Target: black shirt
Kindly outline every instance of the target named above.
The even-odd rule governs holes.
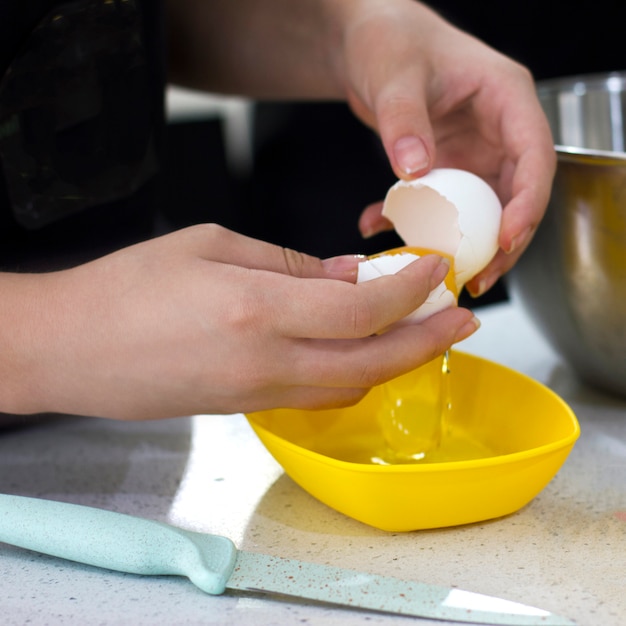
[[[53,0],[9,0],[0,5],[0,270],[51,269],[81,262],[153,234],[164,123],[164,45],[161,2],[157,0],[81,0],[61,2]]]

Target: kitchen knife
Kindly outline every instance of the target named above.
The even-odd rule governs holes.
[[[329,566],[238,550],[230,539],[220,536],[187,531],[164,523],[86,506],[20,496],[0,495],[0,541],[42,553],[107,569],[142,575],[176,575],[188,577],[197,587],[210,594],[222,594],[227,588],[284,595],[372,611],[466,623],[514,626],[573,626],[573,621],[541,609],[477,593]]]

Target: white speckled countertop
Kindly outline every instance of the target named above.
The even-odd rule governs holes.
[[[243,416],[203,416],[159,422],[119,423],[96,419],[65,419],[0,434],[0,492],[70,501],[161,520],[192,530],[226,535],[244,549],[457,587],[528,603],[574,619],[582,626],[624,626],[626,617],[626,403],[581,386],[540,337],[517,306],[506,303],[478,310],[484,327],[459,348],[508,365],[547,384],[569,402],[581,422],[582,436],[562,469],[544,491],[521,511],[503,519],[456,528],[400,534],[382,532],[351,520],[316,501],[287,478],[251,432]],[[0,544],[1,610],[3,626],[77,624],[82,625],[205,625],[269,626],[274,624],[345,625],[442,625],[438,622],[346,610],[234,593],[208,597],[184,579],[173,577],[151,578],[115,573],[56,559]]]

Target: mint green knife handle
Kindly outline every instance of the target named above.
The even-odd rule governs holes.
[[[202,590],[211,594],[222,594],[235,565],[238,550],[227,537],[190,532],[160,522],[85,506],[27,497],[0,494],[0,541],[42,553],[111,570],[143,575],[178,575],[187,577]]]

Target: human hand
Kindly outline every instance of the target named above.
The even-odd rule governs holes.
[[[173,0],[169,4],[170,44],[173,78],[193,87],[260,98],[289,99],[346,99],[358,117],[378,132],[394,172],[401,178],[417,178],[435,167],[454,167],[474,172],[492,184],[504,206],[500,237],[500,250],[490,264],[466,286],[475,296],[487,290],[504,273],[512,267],[530,241],[547,205],[557,159],[549,127],[537,98],[532,77],[525,68],[449,24],[423,4],[414,0],[272,0],[260,3],[256,0]],[[361,232],[368,236],[392,226],[381,216],[379,203],[365,209],[360,221]]]
[[[336,61],[350,104],[358,117],[378,132],[395,173],[405,179],[420,177],[434,167],[456,167],[474,172],[493,186],[504,205],[498,252],[490,264],[466,286],[472,294],[479,295],[491,287],[502,274],[512,267],[530,241],[547,205],[556,163],[554,146],[548,125],[537,98],[532,77],[525,68],[450,25],[419,2],[403,0],[366,0],[342,4],[344,32]],[[361,232],[367,236],[392,227],[381,215],[381,202],[365,209],[360,221]]]
[[[125,419],[161,418],[200,413],[233,413],[281,406],[315,408],[351,404],[361,398],[369,388],[428,361],[477,329],[472,312],[458,307],[441,312],[421,324],[401,327],[380,335],[373,334],[416,309],[449,269],[437,256],[424,257],[397,274],[359,285],[354,284],[358,257],[341,257],[324,261],[239,235],[215,225],[200,225],[132,246],[79,267],[49,274],[0,274],[3,297],[0,322],[6,331],[0,353],[1,411],[15,413],[57,412]]]

